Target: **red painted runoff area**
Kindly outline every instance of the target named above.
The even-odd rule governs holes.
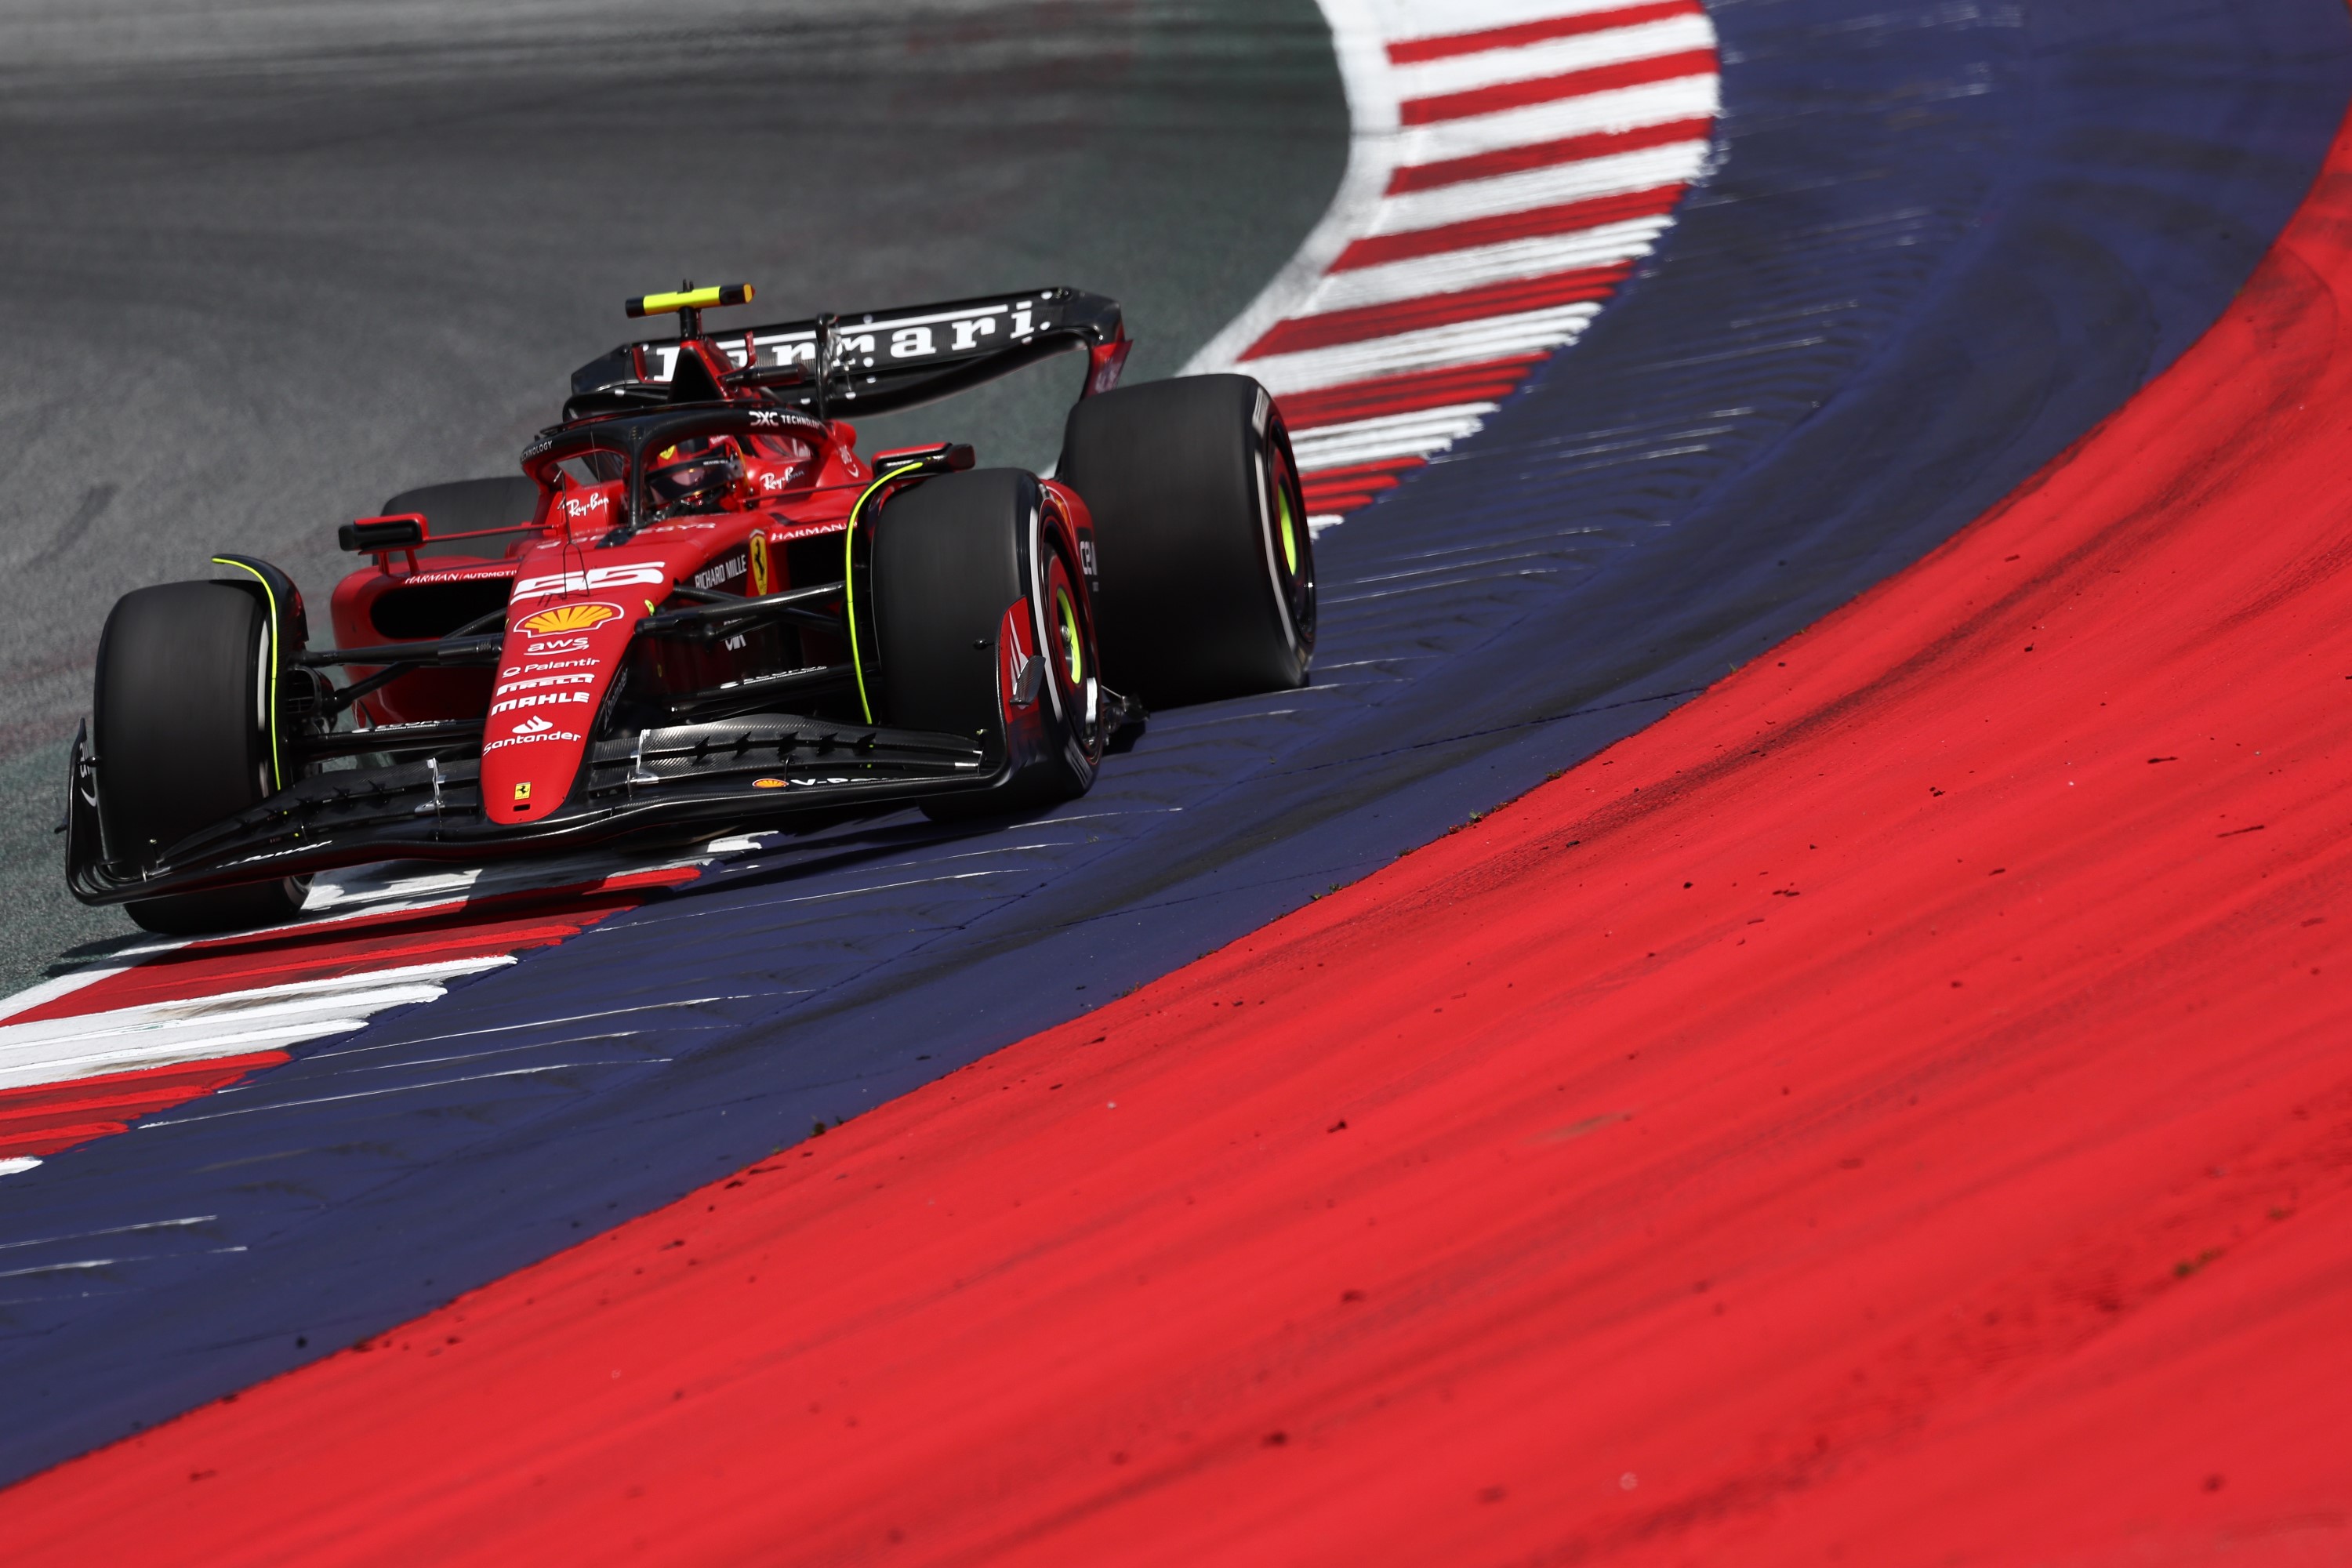
[[[26,1483],[0,1499],[10,1562],[2339,1562],[2352,1544],[2343,1424],[2352,1368],[2352,148],[2340,142],[2313,198],[2221,321],[2166,375],[2003,507],[1927,559],[1648,730],[1506,808],[1190,968],[384,1336]]]

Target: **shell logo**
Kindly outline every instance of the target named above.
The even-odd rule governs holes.
[[[604,603],[580,603],[549,608],[525,617],[517,623],[514,629],[519,632],[542,636],[589,630],[619,617],[623,613],[617,606]]]

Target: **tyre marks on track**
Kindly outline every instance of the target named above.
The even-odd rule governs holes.
[[[1592,5],[1589,0],[1479,0],[1441,6],[1410,0],[1326,0],[1346,73],[1355,130],[1350,163],[1339,202],[1288,270],[1186,368],[1253,374],[1276,394],[1292,434],[1313,528],[1327,530],[1476,431],[1536,367],[1580,334],[1669,226],[1684,192],[1706,171],[1720,97],[1714,26],[1695,0]]]

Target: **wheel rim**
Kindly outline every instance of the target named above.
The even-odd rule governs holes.
[[[1273,500],[1268,521],[1276,536],[1271,552],[1278,593],[1282,595],[1300,653],[1310,651],[1315,638],[1316,591],[1311,532],[1286,428],[1277,415],[1268,421],[1265,443],[1266,479]]]
[[[1054,647],[1038,650],[1051,660],[1053,679],[1063,698],[1063,706],[1076,722],[1091,723],[1094,707],[1090,700],[1094,667],[1097,660],[1091,620],[1064,551],[1057,543],[1048,550],[1044,591],[1047,639]]]
[[[1296,578],[1299,566],[1299,552],[1297,542],[1297,523],[1287,488],[1280,484],[1278,479],[1276,487],[1278,512],[1278,523],[1286,572],[1288,576]]]
[[[1075,605],[1066,587],[1057,583],[1055,589],[1055,622],[1061,642],[1066,683],[1075,689],[1083,686],[1087,671],[1087,661],[1082,630]]]

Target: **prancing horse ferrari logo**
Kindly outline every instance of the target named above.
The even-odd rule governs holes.
[[[771,590],[771,573],[768,541],[764,532],[755,530],[751,533],[748,545],[751,594],[755,597],[766,595]]]

